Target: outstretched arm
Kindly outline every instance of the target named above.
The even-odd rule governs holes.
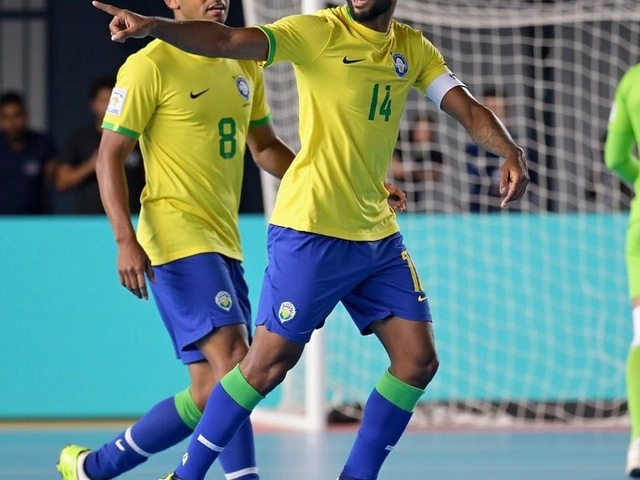
[[[442,100],[441,108],[464,126],[474,142],[484,149],[506,159],[501,167],[500,193],[504,196],[502,207],[506,207],[512,201],[517,200],[523,196],[529,182],[529,176],[524,152],[513,140],[502,123],[491,111],[481,104],[463,87],[455,87],[448,91]]]
[[[196,55],[244,60],[264,61],[268,60],[269,43],[265,34],[257,28],[231,28],[215,22],[207,21],[179,21],[156,17],[147,17],[94,0],[93,5],[114,17],[109,26],[112,41],[123,43],[129,38],[141,38],[152,36],[171,44],[182,50]]]

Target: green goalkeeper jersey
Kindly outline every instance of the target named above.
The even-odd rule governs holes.
[[[632,152],[634,144],[640,144],[640,63],[630,68],[621,79],[615,93],[614,101],[610,115],[605,152],[605,159],[606,165],[624,180],[633,184],[636,193],[640,186],[639,179],[640,175],[640,163]],[[637,195],[632,202],[632,216],[640,218],[640,209],[634,205],[639,201]]]

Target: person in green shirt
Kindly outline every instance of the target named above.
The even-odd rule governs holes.
[[[634,185],[634,190],[638,192],[638,185],[640,169],[640,161],[632,153],[634,144],[640,145],[640,63],[630,68],[619,82],[610,116],[605,149],[605,164],[622,179]],[[640,478],[640,207],[640,199],[636,196],[632,201],[626,240],[626,257],[629,291],[633,312],[633,337],[627,362],[626,374],[627,378],[628,405],[632,422],[631,440],[627,456],[626,473],[631,477]]]

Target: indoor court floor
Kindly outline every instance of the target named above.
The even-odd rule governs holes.
[[[461,432],[457,431],[413,432],[407,433],[389,459],[380,476],[380,480],[588,480],[622,480],[626,478],[623,471],[629,433],[621,430],[571,431]],[[261,478],[265,480],[336,480],[356,432],[340,430],[317,435],[294,433],[258,433],[256,439]],[[98,429],[53,427],[39,428],[31,425],[26,428],[0,427],[0,478],[10,480],[50,480],[58,478],[55,465],[59,449],[67,443],[78,443],[95,448],[112,437],[118,430],[103,428]],[[167,474],[181,457],[184,449],[182,445],[156,456],[143,465],[119,478],[133,480],[155,480]],[[209,479],[225,479],[216,464],[209,475]]]

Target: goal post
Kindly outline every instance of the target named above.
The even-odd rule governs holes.
[[[260,424],[303,431],[318,432],[324,430],[327,425],[324,357],[325,351],[324,332],[317,330],[305,350],[300,364],[289,373],[281,388],[281,399],[278,408],[258,408],[252,415],[253,420]],[[274,122],[279,135],[291,146],[298,149],[300,143],[298,133],[297,90],[290,65],[277,65],[271,68],[274,74],[266,73],[265,77]],[[324,2],[319,0],[301,0],[299,4],[295,2],[285,2],[276,6],[279,2],[271,0],[243,0],[246,25],[264,24],[295,13],[312,13],[325,7]],[[261,177],[265,215],[269,219],[273,209],[279,185],[279,180],[262,170]]]

